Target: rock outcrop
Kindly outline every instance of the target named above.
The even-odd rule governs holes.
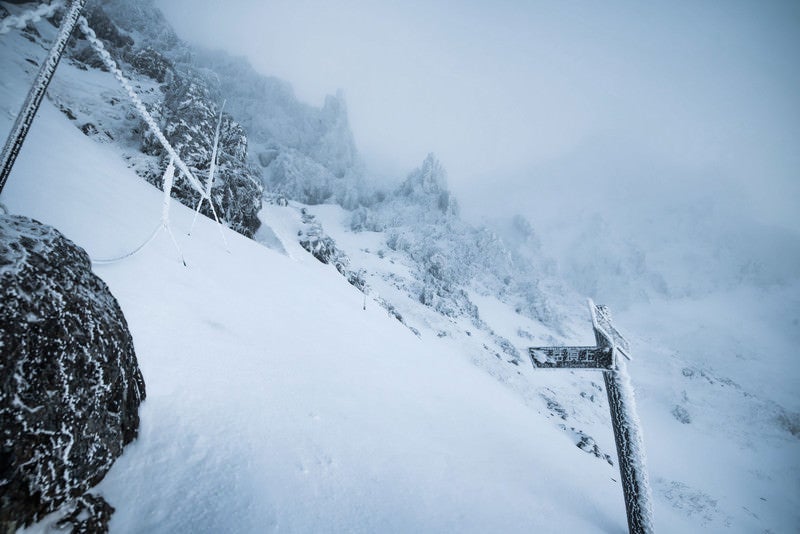
[[[165,125],[164,134],[198,179],[205,185],[210,171],[216,126],[219,113],[209,88],[201,77],[194,77],[186,74],[173,80],[172,84],[167,88],[164,101],[159,110],[159,114]],[[256,214],[261,209],[263,188],[260,178],[249,167],[247,154],[248,140],[244,130],[230,115],[223,113],[221,122],[217,165],[211,195],[218,216],[236,231],[251,238],[261,224]],[[183,179],[177,179],[172,195],[185,205],[194,208],[201,196]],[[153,133],[143,125],[142,151],[146,153],[161,156],[162,168],[166,167],[168,157]],[[147,177],[156,186],[160,185],[161,171]],[[210,218],[212,213],[208,203],[204,202],[200,211]]]
[[[87,494],[105,475],[126,445],[136,437],[139,423],[138,408],[145,396],[145,386],[135,355],[132,339],[120,307],[104,282],[92,273],[88,255],[53,228],[20,216],[0,215],[0,400],[0,531],[5,532],[31,523],[69,503],[71,507],[63,521],[72,524],[76,531],[104,531],[112,508],[100,498]]]

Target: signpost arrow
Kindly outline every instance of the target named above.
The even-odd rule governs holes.
[[[578,369],[603,371],[613,427],[624,496],[629,530],[633,534],[649,534],[654,533],[651,492],[648,480],[644,450],[638,418],[636,414],[634,396],[624,361],[618,358],[618,353],[631,360],[630,343],[612,326],[609,310],[604,306],[597,306],[589,299],[589,305],[597,347],[529,347],[532,364],[536,369]]]

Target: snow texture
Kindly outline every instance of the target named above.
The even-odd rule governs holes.
[[[221,254],[219,230],[200,217],[190,240],[185,239],[199,194],[186,183],[191,210],[174,205],[170,219],[191,268],[184,268],[165,232],[137,257],[100,270],[125,309],[148,382],[148,402],[143,405],[141,435],[101,484],[102,495],[116,507],[112,531],[209,531],[625,531],[625,513],[615,457],[603,385],[593,373],[539,373],[514,361],[529,346],[591,344],[583,303],[587,294],[611,302],[640,358],[629,366],[646,435],[658,531],[792,532],[800,528],[797,482],[800,478],[800,411],[796,357],[800,287],[796,280],[796,237],[773,233],[746,257],[766,258],[763,264],[742,264],[740,230],[716,233],[705,202],[679,214],[678,223],[707,238],[684,265],[671,216],[651,215],[664,232],[633,243],[601,217],[570,210],[557,222],[498,214],[489,231],[442,212],[430,179],[428,195],[399,195],[404,176],[380,191],[359,163],[340,96],[321,109],[299,102],[286,82],[257,74],[244,60],[183,44],[151,0],[109,0],[86,16],[130,81],[174,147],[166,126],[182,120],[201,131],[181,156],[205,182],[220,101],[239,127],[226,146],[223,121],[220,163],[230,146],[244,177],[276,187],[283,169],[292,172],[285,191],[271,190],[262,205],[257,184],[235,199],[263,223],[253,236],[268,249],[227,232],[231,254]],[[161,195],[140,179],[159,185],[168,156],[143,125],[87,42],[79,40],[60,67],[2,200],[12,209],[55,224],[97,256],[115,256],[142,241],[159,215]],[[12,31],[1,41],[0,119],[10,122],[55,31],[44,20],[22,35]],[[367,283],[367,298],[300,245],[309,232],[332,246]],[[202,88],[186,114],[180,107],[190,80]],[[774,245],[782,251],[779,277],[765,252]],[[676,405],[692,416],[688,424],[675,419]],[[434,306],[419,302],[427,286]]]

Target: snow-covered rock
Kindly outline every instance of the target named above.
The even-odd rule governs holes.
[[[310,205],[320,204],[333,200],[337,179],[329,169],[295,149],[285,148],[270,148],[261,153],[259,159],[262,164],[266,163],[264,172],[265,180],[270,190],[291,199]]]
[[[174,66],[170,61],[157,51],[148,46],[148,47],[136,50],[130,54],[127,59],[130,64],[136,71],[161,83],[166,82],[170,77],[174,76]]]
[[[165,125],[164,134],[198,179],[206,183],[209,173],[219,112],[210,90],[201,78],[188,75],[182,75],[175,78],[167,89],[160,111],[162,121]],[[230,227],[248,237],[253,237],[260,223],[256,215],[260,209],[263,190],[260,179],[250,169],[247,159],[247,137],[242,127],[227,114],[222,114],[217,162],[211,194],[217,213]],[[173,196],[187,206],[194,207],[201,197],[186,180],[179,180],[173,190]],[[168,156],[150,130],[143,126],[143,151],[159,156],[166,167]],[[153,173],[146,177],[156,186],[160,185],[161,173]],[[203,203],[200,211],[211,218],[212,213],[208,203]]]
[[[480,325],[478,310],[466,292],[474,289],[483,294],[494,294],[514,306],[516,312],[551,325],[557,325],[558,318],[539,287],[541,275],[539,264],[544,264],[540,250],[531,248],[537,243],[531,238],[521,254],[519,245],[512,249],[494,232],[485,227],[472,226],[460,217],[458,203],[448,188],[446,171],[435,155],[429,154],[418,168],[412,171],[396,189],[372,203],[353,210],[350,220],[350,230],[357,232],[385,232],[387,248],[406,254],[415,265],[416,275],[407,290],[413,298],[448,317],[464,316]]]
[[[145,387],[124,315],[105,283],[92,272],[88,255],[55,229],[23,216],[0,215],[0,384],[0,526],[4,532],[28,524],[76,499],[80,500],[73,507],[74,517],[67,521],[94,532],[109,520],[110,508],[101,498],[83,495],[101,481],[125,446],[136,437],[139,424],[138,408],[145,395]]]
[[[350,284],[362,291],[366,291],[366,284],[363,271],[355,271],[350,268],[350,261],[346,254],[337,247],[335,242],[330,236],[326,235],[321,225],[314,216],[309,213],[304,207],[301,211],[301,219],[304,225],[303,229],[299,231],[298,238],[300,246],[322,263],[333,265],[341,275],[345,277]]]

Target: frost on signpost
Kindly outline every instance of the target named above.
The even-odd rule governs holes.
[[[629,359],[631,354],[629,343],[612,325],[608,309],[604,306],[597,306],[589,299],[590,310],[596,342],[596,347],[532,347],[529,351],[534,368],[553,369],[582,369],[603,371],[614,433],[626,508],[629,531],[636,534],[653,532],[653,517],[649,484],[639,422],[636,413],[633,392],[624,362],[617,357],[619,353]]]

